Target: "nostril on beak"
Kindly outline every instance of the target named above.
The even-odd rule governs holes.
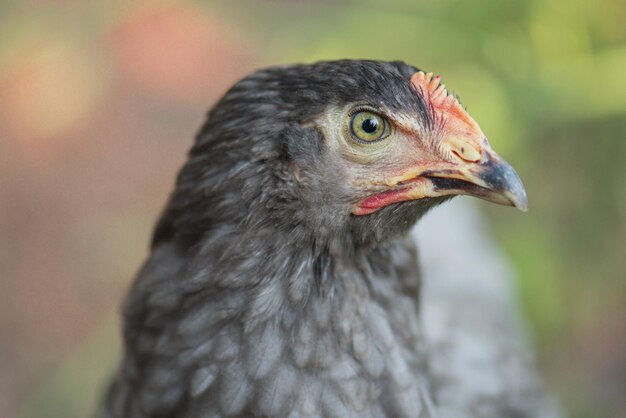
[[[455,136],[451,136],[444,139],[444,144],[452,154],[456,155],[457,157],[466,162],[477,162],[481,160],[481,155],[480,151],[476,149],[476,147],[463,138]]]

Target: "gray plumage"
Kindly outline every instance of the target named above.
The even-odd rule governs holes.
[[[392,204],[366,216],[351,216],[350,209],[363,196],[346,184],[344,162],[327,144],[321,116],[351,103],[368,103],[387,112],[409,112],[418,118],[422,126],[436,129],[436,116],[421,94],[410,86],[409,79],[418,69],[400,62],[341,61],[260,70],[236,84],[212,109],[198,135],[155,233],[151,252],[124,304],[125,355],[110,390],[101,415],[109,418],[194,417],[547,417],[544,400],[532,373],[519,370],[523,381],[496,391],[476,390],[466,383],[455,385],[456,369],[446,369],[443,350],[463,350],[463,347],[445,348],[447,337],[426,338],[417,303],[421,285],[411,226],[429,209],[449,198],[437,197]],[[450,367],[459,366],[459,382],[463,382],[463,364],[450,363]]]

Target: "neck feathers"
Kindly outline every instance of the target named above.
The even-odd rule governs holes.
[[[416,301],[419,284],[413,247],[401,240],[343,259],[324,249],[289,247],[276,237],[256,236],[257,240],[237,238],[235,231],[226,229],[215,234],[193,256],[168,245],[157,247],[141,273],[129,298],[126,313],[126,354],[124,371],[133,370],[133,376],[121,374],[110,394],[115,399],[116,388],[124,386],[126,391],[162,391],[161,396],[127,398],[127,402],[144,402],[143,410],[164,411],[183,408],[184,403],[227,416],[245,416],[252,411],[263,416],[287,416],[289,412],[337,408],[337,416],[357,416],[362,407],[383,409],[388,416],[410,417],[423,406],[419,378],[424,371]]]

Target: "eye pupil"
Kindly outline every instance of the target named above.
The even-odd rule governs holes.
[[[369,134],[375,133],[378,128],[378,122],[376,119],[372,118],[367,118],[362,122],[362,126],[361,127],[363,131]]]

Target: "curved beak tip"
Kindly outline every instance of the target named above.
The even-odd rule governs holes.
[[[494,159],[485,164],[485,169],[480,177],[491,187],[493,191],[502,195],[511,205],[524,212],[528,211],[528,200],[526,192],[522,182],[519,176],[516,172],[508,163],[501,159],[497,160]]]
[[[513,199],[509,198],[513,206],[522,211],[523,212],[528,212],[528,199],[525,191],[522,185],[519,191],[511,193],[513,195]]]

